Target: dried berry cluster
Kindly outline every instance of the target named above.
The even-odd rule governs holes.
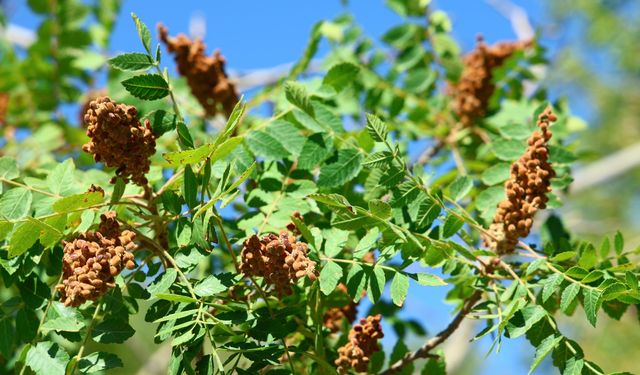
[[[239,99],[235,86],[227,77],[224,67],[226,62],[220,51],[216,50],[211,57],[205,55],[206,45],[199,39],[192,40],[184,34],[180,34],[176,37],[169,37],[167,28],[160,23],[158,27],[159,37],[167,46],[168,51],[174,54],[178,72],[186,78],[193,94],[198,100],[204,109],[207,116],[214,116],[218,111],[216,106],[221,105],[228,117]]]
[[[149,171],[150,165],[149,157],[155,153],[155,138],[148,119],[143,126],[137,118],[137,111],[135,107],[116,103],[107,97],[101,97],[91,102],[83,120],[87,125],[87,135],[92,139],[83,146],[83,150],[93,155],[96,162],[103,162],[109,167],[117,167],[116,174],[126,181],[130,179],[137,185],[146,185],[148,181],[144,175]],[[112,184],[117,179],[113,177]]]
[[[99,98],[107,95],[106,89],[99,89],[97,90],[91,90],[87,92],[84,96],[83,101],[80,108],[79,115],[79,122],[84,128],[88,125],[85,121],[85,115],[90,108],[91,102]]]
[[[346,374],[351,367],[357,372],[367,372],[368,367],[370,360],[372,354],[380,350],[378,343],[378,339],[384,337],[380,323],[381,317],[379,314],[374,316],[369,316],[365,319],[361,319],[360,323],[353,326],[349,334],[349,341],[343,346],[338,349],[339,356],[335,363],[339,374]]]
[[[60,300],[67,306],[78,306],[89,300],[95,300],[107,293],[110,289],[115,287],[114,279],[125,267],[132,270],[135,266],[132,252],[136,247],[134,242],[135,234],[129,230],[120,231],[115,212],[111,211],[101,215],[101,223],[96,232],[89,231],[70,242],[63,241],[64,248],[63,265],[63,282],[55,287],[60,293]]]
[[[463,58],[464,68],[458,83],[449,87],[453,99],[453,109],[463,126],[472,126],[477,119],[485,116],[489,101],[495,90],[495,85],[493,81],[493,70],[499,67],[512,55],[517,51],[531,45],[531,41],[503,42],[490,46],[485,43],[482,38],[478,38],[477,47]]]
[[[548,200],[546,193],[551,191],[550,180],[556,175],[548,159],[549,154],[548,147],[548,142],[552,135],[549,124],[557,119],[549,106],[539,115],[537,124],[540,130],[533,133],[528,141],[528,147],[524,155],[512,165],[510,178],[505,182],[506,198],[499,205],[490,230],[493,239],[485,235],[485,244],[500,254],[510,253],[514,251],[519,237],[525,237],[529,234],[533,221],[533,217],[538,209],[544,209]]]
[[[9,95],[8,93],[0,92],[0,125],[4,125],[5,121],[6,114],[8,109]]]
[[[285,231],[281,231],[280,235],[270,234],[263,236],[261,240],[255,234],[244,242],[241,257],[241,271],[249,277],[256,276],[263,277],[267,284],[273,285],[278,295],[288,295],[292,293],[291,284],[305,276],[312,280],[316,280],[315,263],[307,257],[308,248],[307,244],[298,241],[296,237]]]
[[[343,319],[346,319],[350,325],[355,320],[357,313],[357,304],[349,297],[349,301],[346,305],[331,308],[326,311],[323,317],[323,322],[324,326],[334,333],[339,331],[341,328]],[[341,283],[337,286],[337,290],[348,296],[346,286]]]

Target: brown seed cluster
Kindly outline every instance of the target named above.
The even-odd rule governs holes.
[[[502,42],[489,46],[479,36],[476,48],[463,58],[464,67],[458,82],[449,86],[449,90],[453,98],[452,107],[463,126],[472,126],[476,120],[485,116],[490,99],[496,89],[493,80],[493,70],[501,66],[514,53],[531,45],[533,41]]]
[[[88,125],[85,121],[85,115],[90,108],[91,102],[99,98],[107,95],[107,91],[104,89],[98,89],[96,90],[91,90],[84,95],[83,101],[78,114],[79,116],[79,122],[84,128]]]
[[[556,117],[548,106],[539,116],[537,123],[540,131],[535,131],[528,140],[528,148],[519,160],[512,164],[510,178],[505,182],[506,198],[499,205],[489,231],[494,238],[485,235],[485,244],[499,254],[512,253],[515,249],[519,238],[527,236],[530,231],[535,213],[540,209],[544,209],[548,200],[546,193],[551,192],[550,181],[556,174],[548,160],[549,153],[548,142],[553,133],[549,130],[551,122],[556,121]]]
[[[192,92],[204,109],[207,116],[214,116],[218,111],[219,104],[228,118],[239,99],[235,86],[228,78],[225,71],[225,59],[217,49],[212,56],[205,56],[206,45],[199,39],[192,40],[183,34],[173,37],[168,36],[168,30],[164,25],[158,24],[159,39],[165,43],[169,52],[175,55],[178,72],[186,78]]]
[[[241,272],[250,277],[263,277],[266,283],[274,286],[275,291],[279,296],[292,294],[291,284],[306,276],[312,281],[316,279],[315,263],[307,257],[308,248],[305,242],[299,242],[297,238],[286,231],[281,231],[280,235],[270,234],[263,236],[261,240],[255,234],[244,242],[241,254]]]
[[[349,297],[349,302],[343,306],[332,307],[326,311],[323,317],[323,325],[333,333],[337,332],[341,329],[343,320],[346,319],[350,325],[355,320],[357,313],[357,304]],[[348,296],[347,288],[344,284],[340,283],[337,287],[338,291]]]
[[[370,360],[372,354],[380,350],[378,343],[378,339],[384,337],[380,323],[381,317],[380,314],[361,319],[360,323],[353,326],[349,334],[349,341],[343,346],[338,349],[338,358],[335,362],[339,374],[347,374],[351,368],[360,373],[367,372]]]
[[[56,289],[60,292],[60,300],[67,306],[78,306],[89,300],[94,301],[104,295],[116,285],[114,279],[125,267],[131,269],[135,268],[134,257],[132,252],[136,247],[134,241],[135,233],[127,230],[121,231],[115,212],[111,211],[101,215],[101,222],[96,232],[88,231],[70,242],[63,241],[64,248],[63,265],[63,278],[62,283],[57,285]]]
[[[142,125],[138,119],[136,107],[116,103],[107,97],[101,97],[91,102],[83,120],[87,125],[87,135],[92,139],[82,147],[84,151],[93,155],[96,162],[104,162],[107,167],[117,167],[116,175],[123,178],[127,183],[130,178],[135,184],[142,186],[146,185],[148,181],[145,175],[149,171],[150,165],[149,157],[155,153],[155,138],[148,120]],[[115,183],[116,176],[110,182]]]

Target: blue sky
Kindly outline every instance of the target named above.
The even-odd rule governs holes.
[[[218,1],[183,0],[178,2],[164,0],[146,1],[124,1],[123,9],[112,39],[113,52],[138,51],[142,49],[129,14],[134,11],[151,29],[155,38],[155,25],[162,21],[169,29],[171,34],[182,32],[188,33],[190,20],[194,15],[204,17],[206,24],[205,40],[209,52],[218,47],[226,57],[229,68],[242,72],[269,67],[294,61],[298,59],[307,41],[312,25],[320,19],[332,19],[346,10],[339,0],[309,0],[305,1],[283,0],[260,1],[256,0]],[[488,42],[516,38],[509,22],[483,0],[433,0],[434,7],[446,11],[452,19],[454,35],[465,52],[472,48],[480,31]],[[496,375],[525,374],[534,354],[529,344],[521,339],[513,341],[506,339],[500,353],[489,356],[487,360],[481,360],[491,344],[490,340],[483,340],[475,345],[481,366],[475,373]],[[402,317],[417,319],[425,324],[430,333],[434,333],[445,327],[450,319],[451,306],[441,303],[448,289],[419,287],[413,284]],[[385,6],[382,0],[351,0],[348,7],[368,35],[377,38],[402,19]],[[26,27],[35,27],[39,21],[28,10],[23,1],[14,0],[11,22]],[[526,8],[534,24],[543,17],[544,11],[541,1],[513,1]],[[384,343],[388,353],[397,339],[387,325]],[[553,45],[553,40],[543,39],[543,43]],[[407,345],[417,345],[418,341],[411,340]],[[366,301],[360,312],[367,310]],[[483,326],[477,325],[475,332],[479,331]],[[170,61],[165,55],[164,63]]]

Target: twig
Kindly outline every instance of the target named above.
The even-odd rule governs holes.
[[[456,316],[445,329],[440,332],[434,337],[427,341],[424,345],[414,352],[407,353],[404,357],[393,364],[385,371],[380,374],[383,375],[388,375],[395,374],[402,370],[403,367],[416,360],[422,358],[427,358],[431,356],[430,351],[448,339],[456,330],[458,328],[465,317],[480,299],[483,291],[476,290],[464,303],[461,309]]]

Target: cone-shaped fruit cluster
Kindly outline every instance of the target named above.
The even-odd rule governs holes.
[[[346,374],[351,368],[358,372],[367,372],[370,360],[372,354],[380,350],[378,340],[384,337],[380,323],[381,318],[380,314],[361,319],[360,323],[353,326],[349,334],[349,341],[343,346],[338,349],[339,356],[335,363],[339,374]]]
[[[55,287],[60,293],[60,299],[67,306],[78,306],[89,300],[95,301],[116,286],[114,279],[125,267],[131,269],[135,268],[134,259],[132,252],[136,247],[134,241],[135,233],[127,230],[120,231],[115,212],[111,211],[101,215],[101,223],[96,232],[89,231],[69,242],[63,241],[64,248],[63,265],[63,281]]]
[[[464,67],[459,80],[456,84],[449,87],[453,100],[452,106],[461,123],[465,126],[472,126],[477,119],[485,116],[489,101],[495,90],[495,84],[493,80],[493,71],[504,63],[506,59],[519,50],[531,45],[531,41],[501,42],[491,46],[488,45],[479,37],[476,48],[463,58]]]
[[[225,59],[217,49],[212,56],[205,56],[206,45],[199,39],[192,40],[183,34],[173,37],[169,37],[167,28],[163,25],[158,24],[159,39],[165,43],[169,52],[175,55],[178,72],[186,78],[193,94],[201,104],[208,116],[213,116],[218,112],[217,105],[221,106],[228,117],[239,99],[235,86],[228,78],[225,71]]]
[[[316,280],[315,263],[307,257],[308,248],[306,243],[298,241],[296,237],[285,231],[281,231],[280,235],[270,234],[263,236],[261,240],[255,234],[244,242],[241,257],[241,272],[250,277],[263,277],[266,283],[274,286],[275,292],[279,295],[288,295],[292,293],[291,285],[305,276],[312,280]]]
[[[91,102],[84,118],[87,129],[87,135],[92,139],[82,147],[84,151],[93,155],[96,162],[104,162],[107,167],[117,167],[116,174],[127,182],[129,178],[137,185],[146,185],[148,181],[144,175],[149,171],[150,165],[149,157],[155,153],[155,138],[148,119],[143,126],[138,119],[136,107],[116,103],[107,97],[101,97]],[[114,177],[111,182],[114,183],[116,178]]]
[[[524,155],[517,161],[512,164],[510,177],[505,183],[506,197],[498,206],[490,231],[492,237],[485,236],[485,244],[499,254],[512,253],[515,249],[519,238],[527,236],[530,231],[535,213],[539,210],[545,208],[548,200],[546,193],[551,192],[550,181],[556,174],[548,160],[549,155],[548,142],[552,135],[549,124],[557,119],[550,108],[548,107],[539,115],[537,124],[540,129],[532,134],[528,141],[528,147]]]

